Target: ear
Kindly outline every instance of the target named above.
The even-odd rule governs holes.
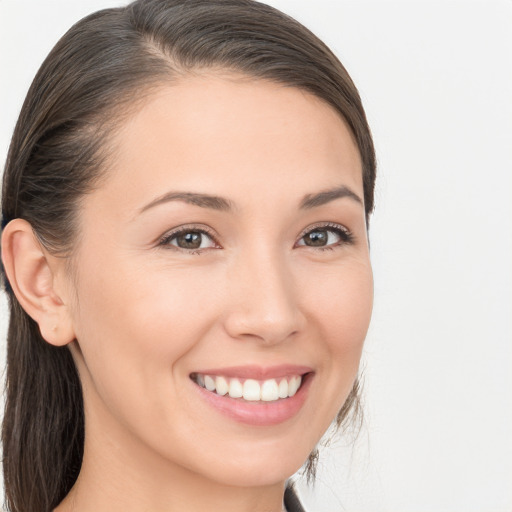
[[[38,324],[42,337],[49,343],[56,346],[63,346],[74,340],[75,335],[69,309],[66,303],[62,279],[65,274],[65,259],[52,257],[42,246],[35,235],[31,226],[28,222],[22,219],[13,219],[4,229],[2,235],[2,260],[9,283],[21,306],[32,319]]]

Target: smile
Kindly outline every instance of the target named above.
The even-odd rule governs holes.
[[[253,379],[230,378],[226,376],[222,376],[204,375],[199,373],[191,374],[192,380],[202,387],[211,392],[221,396],[227,395],[231,398],[238,398],[247,401],[256,401],[271,402],[292,397],[296,394],[302,383],[302,376],[300,375],[278,378],[274,378],[261,381]]]
[[[266,368],[255,366],[245,366],[204,370],[191,373],[190,378],[201,400],[223,416],[236,422],[256,426],[268,426],[277,425],[291,419],[299,413],[307,398],[315,373],[311,367],[292,365],[283,365]]]

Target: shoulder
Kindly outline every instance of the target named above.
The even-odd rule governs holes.
[[[300,502],[294,489],[293,484],[287,486],[285,490],[284,501],[286,512],[306,512],[302,506]]]

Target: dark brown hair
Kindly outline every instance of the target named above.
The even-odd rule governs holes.
[[[368,216],[372,210],[375,175],[375,157],[371,135],[357,90],[345,69],[329,49],[315,36],[298,22],[273,8],[251,0],[138,0],[123,8],[107,9],[88,16],[72,27],[57,44],[41,66],[27,95],[12,138],[3,179],[2,220],[4,225],[13,218],[27,219],[41,242],[51,253],[69,257],[73,249],[79,198],[99,186],[104,161],[108,156],[108,140],[126,112],[153,86],[175,80],[187,72],[211,68],[238,71],[252,78],[269,80],[307,91],[324,100],[340,113],[350,127],[362,158],[365,209]],[[8,335],[5,415],[2,430],[4,479],[7,509],[13,512],[48,512],[57,506],[70,490],[80,472],[84,439],[84,413],[80,381],[68,347],[57,348],[44,341],[35,322],[27,315],[6,283],[10,312]],[[338,425],[342,424],[358,404],[357,382],[337,418]],[[312,475],[316,455],[312,454],[307,464]]]

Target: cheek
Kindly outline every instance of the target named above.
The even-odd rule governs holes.
[[[322,354],[322,365],[324,369],[322,386],[326,390],[326,396],[330,396],[333,400],[324,402],[321,407],[325,410],[325,416],[328,420],[325,424],[325,429],[338,412],[351,391],[353,384],[358,372],[361,355],[371,316],[373,301],[373,281],[371,267],[369,262],[362,262],[334,271],[325,277],[325,285],[317,294],[315,298],[318,330],[324,350]]]
[[[194,274],[183,272],[173,272],[142,266],[124,266],[118,262],[110,267],[116,269],[115,273],[90,273],[88,278],[81,277],[79,287],[79,306],[76,312],[76,334],[88,373],[97,391],[110,406],[130,401],[144,402],[149,394],[168,387],[171,379],[178,375],[173,366],[195,347],[211,324],[210,319],[215,317],[212,309],[214,303],[205,292],[202,278]]]
[[[171,450],[172,446],[159,446],[164,435],[170,439],[178,435],[181,423],[175,417],[177,411],[187,407],[183,386],[188,380],[183,363],[191,352],[199,345],[216,317],[213,308],[216,302],[211,300],[200,273],[176,272],[153,265],[151,269],[143,265],[124,265],[119,262],[109,267],[117,269],[115,275],[98,273],[80,281],[79,308],[77,312],[77,339],[82,352],[78,364],[84,392],[86,415],[96,428],[103,426],[112,432],[124,432],[126,428],[156,452]]]
[[[83,339],[96,343],[107,341],[109,346],[120,345],[125,350],[132,348],[149,355],[158,355],[159,350],[168,353],[174,349],[177,353],[186,349],[192,334],[199,329],[198,319],[206,316],[211,301],[205,295],[202,284],[204,280],[192,273],[163,271],[141,267],[123,267],[117,264],[111,268],[116,268],[115,273],[97,273],[86,279],[82,279],[80,286],[80,307],[76,312]]]
[[[319,323],[325,337],[326,342],[332,352],[340,355],[349,354],[353,351],[360,353],[368,329],[372,311],[373,301],[373,281],[371,267],[369,261],[356,261],[339,268],[331,269],[322,276],[322,286],[318,287],[315,295],[311,299],[318,313]]]

